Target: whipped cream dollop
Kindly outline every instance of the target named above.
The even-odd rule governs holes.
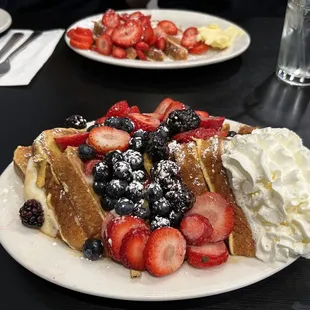
[[[222,158],[223,164],[227,170],[229,178],[237,203],[243,210],[251,228],[256,246],[256,256],[264,262],[285,262],[290,258],[299,255],[310,258],[310,151],[303,145],[300,137],[292,131],[284,128],[266,128],[254,130],[250,135],[237,135],[229,141],[225,142]]]

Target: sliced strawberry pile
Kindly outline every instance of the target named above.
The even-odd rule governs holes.
[[[220,265],[226,262],[229,256],[227,248],[223,241],[220,241],[216,243],[210,243],[200,246],[187,246],[187,260],[190,265],[196,268],[207,268],[215,266]]]
[[[143,30],[142,25],[137,21],[133,20],[129,20],[128,22],[115,28],[111,36],[111,38],[114,44],[121,47],[126,48],[133,46],[138,43],[141,39]]]
[[[89,49],[92,47],[93,43],[93,35],[91,30],[87,28],[77,27],[77,28],[69,30],[66,35],[70,38],[70,45],[75,48],[80,49]]]
[[[144,114],[136,113],[129,113],[128,116],[132,121],[135,125],[135,130],[137,130],[141,129],[145,131],[154,131],[159,127],[160,123],[159,119],[153,116],[148,115]]]
[[[197,38],[196,40],[198,33],[198,29],[195,27],[191,27],[187,29],[186,29],[184,33],[181,41],[181,45],[182,45],[185,47],[190,49],[198,45]]]
[[[186,132],[180,133],[174,136],[173,135],[173,140],[175,140],[181,143],[186,143],[192,141],[196,139],[206,139],[210,138],[214,136],[218,136],[222,137],[226,136],[227,133],[223,131],[219,131],[213,128],[196,128],[198,129],[191,130]]]
[[[82,144],[86,143],[87,140],[89,136],[89,133],[87,132],[84,132],[80,133],[69,135],[59,137],[55,137],[54,139],[56,143],[61,150],[65,150],[68,146],[71,146],[76,147]]]
[[[196,197],[196,201],[193,207],[186,215],[198,214],[203,216],[207,218],[213,228],[213,232],[210,241],[212,242],[216,242],[224,240],[228,237],[231,232],[233,228],[234,222],[234,213],[232,205],[228,202],[220,195],[217,193],[212,192],[208,192]]]
[[[113,128],[105,126],[101,126],[95,128],[90,131],[88,138],[88,144],[99,153],[105,154],[111,151],[117,150],[124,151],[128,148],[129,144],[130,136],[127,132]]]

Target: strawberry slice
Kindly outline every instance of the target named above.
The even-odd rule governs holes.
[[[115,215],[111,212],[106,212],[101,227],[101,238],[102,238],[105,251],[105,255],[108,257],[111,257],[110,248],[109,243],[108,245],[107,227],[111,220],[115,218]]]
[[[149,237],[150,233],[150,229],[140,228],[134,228],[127,232],[123,239],[120,249],[120,253],[121,261],[125,267],[135,270],[142,271],[146,270],[143,252],[147,241]]]
[[[77,29],[71,29],[65,34],[70,38],[71,38],[73,34],[76,30]]]
[[[117,46],[113,46],[112,53],[112,55],[114,58],[123,59],[127,57],[127,53],[125,49],[122,48]]]
[[[187,28],[184,32],[183,36],[197,36],[198,34],[198,29],[195,27],[191,27]]]
[[[149,47],[150,46],[146,43],[142,41],[140,42],[138,42],[135,47],[137,50],[146,51],[148,51]]]
[[[86,42],[90,44],[94,43],[93,42],[93,36],[91,33],[90,35],[86,34],[82,34],[77,32],[77,30],[75,30],[71,33],[70,37],[72,40],[82,42]]]
[[[140,11],[136,11],[138,12],[135,12],[129,15],[129,19],[135,20],[139,20],[140,18],[144,16]]]
[[[128,13],[124,13],[120,15],[119,14],[121,21],[122,22],[127,22],[129,20],[130,16]]]
[[[226,262],[229,256],[227,248],[224,242],[220,241],[221,242],[206,244],[202,246],[187,246],[187,260],[189,264],[196,268],[206,268],[215,266],[220,265]]]
[[[187,48],[192,48],[198,45],[200,43],[198,42],[197,41],[198,29],[194,27],[189,27],[184,33],[181,41],[181,45]]]
[[[88,36],[92,36],[93,34],[91,29],[82,27],[76,27],[75,32],[80,35]]]
[[[131,229],[140,227],[146,230],[149,229],[145,223],[142,219],[136,217],[130,216],[123,216],[114,218],[108,223],[107,228],[107,234],[106,232],[108,251],[113,259],[119,262],[121,261],[120,251],[122,243],[124,237]]]
[[[181,110],[186,109],[186,106],[182,103],[178,101],[174,101],[174,102],[170,104],[168,108],[166,109],[164,119],[165,120],[167,119],[170,113],[176,110]]]
[[[129,20],[126,24],[122,25],[120,25],[114,29],[114,30],[111,37],[114,44],[125,48],[132,46],[133,46],[141,40],[142,32],[143,31],[142,27],[140,23],[133,20]]]
[[[201,120],[200,127],[209,128],[213,128],[217,130],[219,130],[221,129],[225,119],[225,117],[209,117],[207,118],[201,118]]]
[[[213,231],[210,242],[216,242],[221,241],[227,238],[231,232],[233,228],[234,222],[234,213],[232,205],[227,201],[223,197],[217,193],[213,192],[208,192],[196,197],[196,201],[193,207],[186,215],[196,214],[200,214],[208,219],[213,228]]]
[[[153,35],[149,40],[149,42],[148,42],[150,46],[152,46],[156,43],[158,39],[157,36]]]
[[[164,114],[161,114],[153,112],[154,113],[143,113],[143,115],[146,115],[157,119],[161,122],[163,120],[164,116]]]
[[[163,51],[165,49],[166,45],[166,39],[163,37],[160,38],[159,37],[155,44],[155,47],[158,49]]]
[[[155,110],[154,113],[165,114],[165,112],[170,105],[170,104],[174,102],[174,100],[170,98],[165,98],[165,99],[161,101]]]
[[[203,54],[207,52],[209,48],[209,46],[202,42],[199,42],[198,45],[196,45],[193,47],[189,49],[189,53],[192,54],[198,55]]]
[[[131,113],[127,116],[131,119],[135,125],[135,130],[137,130],[141,129],[145,131],[154,131],[159,127],[160,123],[159,119],[152,116],[147,115],[138,113]]]
[[[95,121],[95,124],[103,124],[107,118],[107,117],[104,116],[100,118]]]
[[[87,140],[89,136],[89,133],[87,132],[84,132],[80,133],[69,135],[59,137],[55,137],[54,139],[56,143],[61,150],[65,150],[67,146],[72,146],[76,147],[82,144],[86,143]]]
[[[147,58],[143,51],[141,50],[136,50],[138,58],[143,61],[146,61],[147,59]]]
[[[163,20],[159,22],[157,26],[158,26],[163,29],[166,34],[171,35],[176,35],[178,33],[178,29],[174,23],[170,21],[166,20]]]
[[[195,112],[199,117],[201,120],[208,118],[209,118],[209,113],[205,111],[195,110]]]
[[[96,41],[96,51],[101,54],[106,56],[111,55],[112,51],[112,41],[110,36],[106,34],[103,34],[99,36]]]
[[[87,176],[91,176],[92,174],[92,170],[95,165],[96,164],[102,160],[96,159],[93,160],[90,160],[86,162],[85,161],[84,170],[84,174]]]
[[[180,231],[174,228],[168,227],[158,229],[154,230],[150,236],[145,246],[144,253],[145,264],[148,271],[153,275],[158,277],[167,275],[171,274],[177,270],[181,267],[184,261],[186,250],[186,242]]]
[[[115,116],[116,117],[126,117],[129,112],[130,108],[127,101],[126,100],[122,100],[122,101],[115,103],[108,111],[106,115],[107,118]]]
[[[79,41],[71,39],[70,40],[70,45],[75,48],[80,49],[88,50],[89,49],[92,47],[92,42],[86,41]]]
[[[180,143],[186,143],[192,141],[194,141],[194,139],[207,139],[212,137],[216,135],[221,136],[226,136],[226,133],[222,132],[212,128],[196,128],[198,129],[191,130],[186,132],[180,133],[172,137],[173,140],[175,140]]]
[[[204,217],[198,214],[192,214],[184,217],[181,222],[180,226],[180,230],[185,238],[187,242],[188,245],[193,245],[197,246],[205,244],[208,242],[210,242],[213,231],[213,229],[207,218]]]
[[[109,28],[113,28],[117,27],[120,23],[120,17],[114,10],[110,9],[104,13],[104,14],[102,18],[102,23],[105,27]]]
[[[154,28],[153,31],[154,31],[154,35],[158,38],[164,37],[165,38],[167,37],[167,33],[164,30],[164,29],[158,26]]]
[[[129,112],[130,113],[140,113],[140,111],[139,107],[135,105],[136,106],[131,106]]]
[[[111,37],[112,34],[114,30],[114,28],[106,28],[103,33],[104,34],[105,34]]]
[[[102,154],[108,153],[108,152],[117,150],[124,151],[128,148],[129,144],[130,136],[127,132],[106,126],[102,126],[94,128],[90,131],[88,139],[88,144],[92,147],[98,152]]]
[[[154,32],[152,27],[150,23],[148,23],[144,25],[142,23],[143,29],[142,38],[144,42],[145,42],[150,45],[154,44],[153,40],[154,36]]]

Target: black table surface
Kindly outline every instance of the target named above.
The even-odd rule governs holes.
[[[227,62],[210,66],[183,70],[159,71],[137,70],[106,65],[85,59],[71,51],[61,40],[52,56],[28,86],[22,87],[0,87],[1,170],[11,162],[13,151],[17,145],[29,145],[41,130],[63,125],[64,118],[73,114],[83,114],[89,121],[104,114],[110,105],[125,98],[132,105],[137,105],[144,111],[152,111],[163,98],[168,96],[185,103],[196,109],[206,110],[215,115],[221,115],[253,125],[266,126],[285,126],[295,130],[304,140],[305,145],[310,146],[309,122],[310,112],[308,107],[309,97],[309,90],[288,86],[274,78],[274,73],[283,23],[283,19],[269,18],[257,18],[242,22],[242,26],[250,33],[252,39],[251,46],[243,55]],[[310,309],[310,260],[300,259],[282,271],[260,282],[239,290],[211,297],[181,301],[145,304],[141,302],[120,301],[89,296],[58,287],[34,275],[14,261],[0,245],[0,260],[1,272],[0,289],[1,293],[0,308],[5,310],[18,309],[24,306],[34,310],[61,309],[137,309],[147,307],[190,309]]]

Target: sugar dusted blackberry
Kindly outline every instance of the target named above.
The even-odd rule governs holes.
[[[171,209],[171,207],[169,201],[165,198],[163,197],[158,200],[152,203],[151,206],[151,210],[153,215],[155,215],[163,217],[168,217],[170,213]]]
[[[162,198],[163,196],[163,190],[159,184],[154,182],[150,184],[149,184],[145,190],[145,199],[146,199],[150,202],[154,202]]]
[[[132,214],[134,216],[136,216],[145,220],[148,220],[150,217],[151,213],[149,208],[148,207],[144,207],[143,204],[141,205],[136,206],[135,204],[134,210]]]
[[[180,167],[174,162],[170,160],[162,160],[154,165],[151,170],[151,177],[156,180],[161,181],[166,178],[170,177],[175,178],[173,177],[178,177],[180,172]]]
[[[150,227],[153,232],[154,230],[162,227],[166,227],[170,226],[170,220],[168,218],[157,216],[156,216],[151,220],[150,225]]]
[[[119,215],[128,215],[132,214],[132,213],[134,209],[134,203],[130,200],[126,198],[121,198],[116,202],[115,207],[115,212]]]
[[[165,198],[170,202],[172,209],[176,211],[177,212],[186,212],[191,209],[193,205],[195,202],[195,197],[191,191],[189,190],[184,186],[183,186],[182,190],[176,191],[170,191],[166,193]]]
[[[79,129],[83,129],[87,127],[87,123],[86,119],[82,118],[84,117],[80,115],[72,115],[65,120],[65,124],[64,124],[66,128],[72,128]]]
[[[147,140],[148,136],[148,133],[145,131],[141,129],[137,130],[133,135],[133,137],[141,137],[144,141]]]
[[[166,139],[161,136],[157,133],[153,133],[149,135],[149,139],[147,143],[146,150],[149,155],[154,163],[168,158],[169,154],[169,150]]]
[[[145,142],[143,138],[141,137],[132,137],[129,141],[129,145],[131,149],[137,151],[141,153],[143,153],[145,149]]]
[[[104,195],[106,191],[106,188],[108,183],[107,181],[103,181],[99,182],[97,181],[93,183],[93,187],[94,191],[97,195]]]
[[[176,179],[170,176],[165,177],[167,178],[156,178],[155,180],[159,183],[162,188],[164,192],[166,192],[170,191],[170,190],[174,185],[176,181]]]
[[[106,192],[106,196],[107,194],[110,198],[117,199],[126,196],[128,183],[126,181],[122,180],[114,179],[107,185]]]
[[[132,180],[132,169],[129,163],[125,161],[119,161],[115,163],[113,167],[114,177],[119,179],[122,180],[129,182]]]
[[[92,170],[92,173],[94,177],[94,181],[107,181],[111,179],[111,170],[108,165],[104,162],[103,163],[102,161],[95,164]]]
[[[85,160],[90,160],[96,158],[96,152],[93,148],[86,144],[81,144],[78,148],[78,152],[80,159]]]
[[[100,239],[96,239],[90,238],[92,239],[87,239],[83,245],[82,251],[83,250],[84,257],[92,261],[95,261],[102,257],[104,253],[104,248],[101,240]]]
[[[120,126],[119,130],[120,129],[129,133],[131,133],[134,129],[135,126],[133,122],[128,118],[121,118]]]
[[[118,150],[114,151],[112,151],[107,154],[105,158],[105,163],[111,167],[113,167],[114,164],[119,161],[124,161],[124,158],[122,152]]]
[[[171,133],[169,129],[166,124],[161,124],[155,132],[155,134],[157,134],[166,140],[170,139]]]
[[[190,109],[186,109],[184,110],[177,110],[170,113],[166,121],[167,126],[173,135],[174,134],[175,134],[195,129],[199,127],[200,125],[200,119],[199,117],[194,110]]]
[[[133,174],[133,180],[143,183],[146,181],[146,173],[142,170],[135,170],[137,171],[133,171],[132,176]]]
[[[127,151],[123,153],[123,154],[125,161],[129,163],[132,168],[132,170],[139,170],[143,165],[143,158],[142,154],[138,152],[131,149],[128,149]]]
[[[169,218],[171,227],[178,228],[184,216],[184,213],[182,211],[178,212],[177,212],[173,210],[172,210],[169,215]]]
[[[133,181],[128,185],[127,192],[127,197],[133,201],[136,202],[140,201],[143,197],[143,194],[144,188],[143,184],[137,181]]]
[[[104,125],[107,126],[112,127],[117,129],[121,129],[121,118],[117,117],[111,117],[109,118],[108,118],[104,121]]]
[[[20,218],[23,225],[30,228],[41,228],[44,222],[44,211],[40,202],[34,199],[31,199],[26,201],[20,209],[19,212]]]
[[[103,210],[108,212],[114,209],[115,205],[117,201],[117,199],[110,198],[109,196],[105,195],[103,196],[102,196],[100,200],[101,204],[101,206],[103,209]]]

